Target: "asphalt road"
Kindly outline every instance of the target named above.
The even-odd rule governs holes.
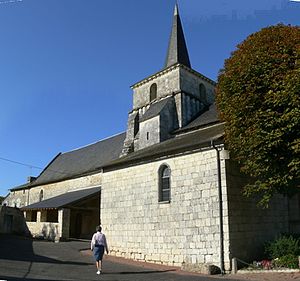
[[[0,280],[16,281],[23,280],[33,281],[42,280],[46,281],[53,280],[58,280],[62,281],[67,280],[88,280],[133,281],[141,280],[142,281],[180,281],[178,280],[199,281],[226,281],[233,280],[225,276],[209,276],[197,274],[191,274],[179,271],[173,268],[167,267],[154,267],[145,266],[139,263],[117,262],[112,258],[105,257],[103,268],[104,273],[100,275],[96,275],[96,270],[92,256],[86,251],[81,251],[89,248],[89,242],[75,241],[55,243],[46,241],[36,240],[16,236],[0,235]]]

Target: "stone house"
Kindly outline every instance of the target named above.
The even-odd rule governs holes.
[[[96,225],[101,222],[108,238],[111,254],[127,258],[200,270],[207,265],[217,265],[223,270],[231,270],[231,257],[247,260],[257,256],[264,242],[283,232],[288,232],[297,228],[299,224],[299,201],[288,202],[287,198],[279,197],[274,199],[269,209],[265,210],[258,209],[254,200],[242,196],[241,187],[245,181],[234,162],[228,158],[223,142],[224,124],[219,120],[214,100],[214,92],[215,82],[191,68],[188,52],[177,6],[175,6],[173,22],[166,61],[163,69],[133,85],[133,107],[128,116],[127,131],[73,151],[58,154],[36,179],[31,179],[27,184],[11,189],[11,193],[5,200],[7,205],[15,204],[24,211],[28,227],[33,235],[42,235],[50,239],[85,238],[90,239]],[[293,213],[293,225],[290,221]]]

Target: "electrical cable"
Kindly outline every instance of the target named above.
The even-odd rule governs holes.
[[[1,160],[12,163],[24,166],[31,168],[40,169],[38,170],[43,170],[45,169],[37,166],[24,163],[13,160],[8,159],[6,158],[0,157],[0,161]],[[46,169],[49,171],[54,173],[58,173],[68,175],[67,173],[62,172],[49,169]]]

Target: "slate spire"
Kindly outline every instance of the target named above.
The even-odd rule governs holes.
[[[178,10],[178,6],[176,2],[175,6],[172,29],[169,41],[169,43],[166,60],[165,65],[165,67],[168,67],[176,63],[179,63],[191,68],[191,66],[185,40],[183,31],[179,14]]]

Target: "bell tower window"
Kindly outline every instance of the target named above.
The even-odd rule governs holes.
[[[150,88],[150,102],[151,102],[157,98],[157,84],[155,83],[153,83]]]

